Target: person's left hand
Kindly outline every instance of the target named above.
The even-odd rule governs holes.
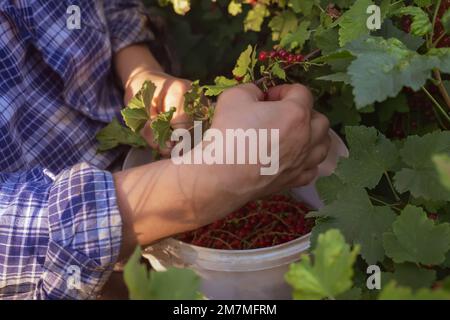
[[[150,110],[151,120],[159,113],[168,111],[171,107],[175,107],[176,111],[172,119],[171,123],[174,128],[184,128],[189,129],[192,125],[192,120],[184,112],[184,95],[191,87],[190,81],[183,79],[177,78],[162,72],[143,70],[129,78],[125,86],[125,92],[124,101],[126,105],[131,98],[140,90],[144,82],[148,80],[152,82],[156,85],[156,89]],[[169,141],[166,149],[160,149],[157,143],[155,143],[149,121],[142,130],[141,134],[151,147],[158,150],[163,155],[168,155],[173,146]]]

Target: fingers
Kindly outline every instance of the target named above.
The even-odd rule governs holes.
[[[291,101],[298,105],[298,106],[310,108],[310,110],[313,106],[313,96],[308,88],[300,84],[286,84],[270,88],[267,93],[267,101]]]
[[[292,176],[297,177],[290,183],[290,187],[298,187],[307,185],[314,181],[314,180],[318,175],[318,167],[316,167],[311,169],[302,171]]]
[[[156,143],[154,139],[153,132],[148,122],[141,131],[141,135],[146,141],[151,148],[157,150],[164,157],[165,157],[169,156],[173,147],[173,142],[171,141],[167,141],[167,144],[165,148],[161,148],[158,143]]]
[[[226,90],[219,96],[218,105],[224,105],[232,107],[234,105],[235,105],[247,102],[249,103],[253,102],[262,101],[264,100],[264,94],[255,84],[251,83],[245,83],[247,84],[242,84]]]
[[[328,145],[330,141],[329,133],[330,123],[327,117],[322,114],[318,112],[313,110],[311,117],[311,135],[310,146],[314,146],[322,143],[328,141]]]

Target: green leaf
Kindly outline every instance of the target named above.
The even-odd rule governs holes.
[[[414,3],[419,6],[422,7],[429,7],[433,2],[433,0],[414,0]]]
[[[312,12],[314,5],[316,5],[320,4],[320,0],[290,0],[289,3],[295,13],[301,13],[306,16],[310,16]]]
[[[251,45],[249,45],[240,55],[234,68],[232,74],[236,77],[244,77],[249,72],[252,62],[252,55],[253,49]]]
[[[274,63],[272,68],[271,70],[272,74],[280,79],[285,80],[286,80],[286,74],[284,70],[285,69],[282,69],[279,63],[280,62],[275,62],[277,63]]]
[[[314,257],[314,264],[308,255],[304,255],[299,263],[291,264],[290,269],[286,275],[286,281],[294,288],[293,299],[313,299],[334,298],[340,294],[344,293],[352,287],[353,267],[359,249],[357,246],[351,250],[349,245],[345,243],[344,238],[338,230],[330,230],[325,233],[320,235],[316,247],[313,251]]]
[[[169,0],[171,1],[175,12],[180,15],[184,15],[188,12],[190,11],[190,0]]]
[[[237,0],[231,0],[228,6],[228,13],[233,16],[235,16],[241,13],[242,13],[242,3],[235,1]]]
[[[369,33],[369,29],[367,27],[367,19],[368,17],[366,13],[368,7],[373,4],[372,0],[356,0],[352,7],[348,10],[339,18],[338,23],[340,27],[339,32],[339,42],[341,47],[352,41],[357,39]]]
[[[215,85],[212,85],[204,86],[205,90],[206,88],[205,95],[208,96],[216,96],[220,95],[223,91],[229,88],[236,86],[238,83],[238,81],[234,79],[229,79],[225,77],[221,76],[215,78]]]
[[[280,44],[281,46],[290,50],[294,50],[294,49],[298,48],[302,49],[306,41],[309,40],[311,32],[308,29],[310,22],[308,21],[303,21],[295,31],[289,33],[282,38]]]
[[[141,88],[135,96],[128,102],[127,107],[127,108],[132,109],[145,109],[150,108],[156,87],[151,81],[145,81],[142,86]]]
[[[345,126],[354,126],[359,125],[361,121],[361,117],[360,113],[356,110],[354,102],[354,97],[350,86],[344,86],[341,91],[341,95],[335,94],[329,101],[329,105],[331,106],[332,110],[326,113],[327,117],[329,118],[330,122],[333,127],[337,125],[341,124]]]
[[[450,192],[450,155],[441,154],[440,155],[436,155],[432,158],[434,163],[436,166],[442,185],[447,188]]]
[[[321,27],[317,29],[314,35],[314,41],[317,47],[321,50],[323,55],[327,55],[339,49],[339,36],[337,28],[333,28],[325,29]]]
[[[284,38],[288,34],[296,30],[298,25],[298,21],[294,13],[290,10],[286,10],[275,16],[270,20],[269,25],[272,31],[272,41],[278,41]]]
[[[425,41],[422,37],[414,36],[399,29],[398,29],[390,19],[384,21],[381,29],[376,34],[383,37],[385,39],[395,38],[401,41],[409,50],[415,51],[419,49],[423,45]]]
[[[124,279],[129,291],[130,299],[135,300],[192,300],[202,298],[198,292],[200,284],[200,279],[194,272],[188,269],[181,269],[171,268],[164,272],[149,272],[146,266],[140,263],[141,255],[141,251],[138,246],[128,261],[124,269]]]
[[[151,127],[153,132],[154,140],[161,148],[166,148],[166,143],[171,138],[172,130],[170,122],[177,108],[173,107],[168,111],[163,113],[159,113],[155,119],[151,123]]]
[[[416,91],[420,89],[431,76],[431,72],[436,62],[425,56],[420,55],[415,52],[410,50],[402,43],[396,39],[386,39],[375,37],[369,37],[369,38],[353,42],[345,48],[357,57],[350,65],[348,69],[348,73],[351,77],[351,82],[354,89],[355,101],[358,108],[377,102],[381,102],[390,97],[394,97],[406,86],[411,88]]]
[[[397,173],[394,178],[394,185],[399,192],[410,192],[416,198],[420,197],[426,200],[441,201],[450,201],[450,195],[447,189],[442,185],[434,163],[432,158],[434,154],[450,153],[450,132],[446,131],[442,132],[437,131],[425,135],[421,137],[417,136],[409,136],[406,140],[400,152],[401,157],[406,166]]]
[[[257,32],[261,31],[261,26],[263,22],[265,17],[269,15],[269,12],[266,6],[266,5],[258,3],[248,12],[246,17],[244,21],[244,30],[247,31],[251,30],[253,31],[257,31]]]
[[[339,177],[334,174],[319,178],[316,183],[316,188],[320,196],[320,199],[326,204],[330,204],[336,200],[337,200],[339,194],[345,190],[346,186]]]
[[[397,164],[398,158],[398,152],[396,146],[389,140],[375,129],[362,126],[346,127],[346,136],[351,155],[347,158],[342,158],[339,162],[335,174],[345,183],[357,187],[362,187],[373,188],[377,186],[382,176],[385,172],[389,171]]]
[[[443,15],[441,19],[441,21],[443,25],[444,29],[447,32],[445,33],[450,33],[450,7]]]
[[[388,285],[384,287],[377,300],[450,300],[450,292],[440,289],[431,290],[429,289],[421,289],[415,292],[412,292],[412,289],[407,287],[401,287],[396,285],[395,281],[391,281]]]
[[[432,24],[427,13],[420,8],[411,6],[403,7],[396,11],[393,15],[408,15],[412,16],[411,34],[418,36],[424,36],[432,31]]]
[[[132,131],[137,132],[144,127],[145,123],[148,121],[149,117],[146,110],[145,109],[129,108],[124,108],[121,112],[123,118],[125,122],[125,123]]]
[[[405,286],[409,287],[413,289],[418,289],[426,287],[430,287],[435,282],[436,278],[436,270],[425,269],[411,263],[406,263],[402,264],[396,264],[394,273],[384,273],[383,275],[388,281],[383,280],[382,286],[384,282],[388,283],[390,280],[394,280],[401,286]]]
[[[429,50],[429,52],[425,55],[430,59],[430,63],[434,68],[438,68],[441,71],[445,73],[450,73],[450,48],[433,48]]]
[[[357,189],[352,187],[338,193],[335,201],[327,205],[319,210],[308,215],[321,218],[313,230],[313,238],[317,237],[317,232],[335,228],[339,229],[348,241],[352,244],[357,244],[361,245],[361,254],[368,264],[372,264],[384,259],[385,254],[382,241],[382,235],[391,229],[392,224],[395,219],[395,215],[389,207],[385,206],[373,206],[365,189]]]
[[[387,122],[393,117],[395,113],[405,113],[409,112],[409,107],[406,95],[401,93],[394,98],[389,98],[381,103],[377,104],[376,108],[378,111],[378,116],[381,122]]]
[[[141,137],[139,133],[134,132],[130,129],[121,125],[117,119],[113,119],[113,121],[97,133],[96,138],[99,142],[98,151],[103,152],[114,148],[120,145],[129,145],[133,147],[144,147],[148,145],[142,137]]]
[[[445,255],[450,248],[450,224],[446,223],[435,225],[433,221],[427,217],[426,213],[419,207],[408,205],[397,218],[393,224],[393,228],[392,232],[386,232],[383,236],[383,243],[386,251],[386,255],[390,257],[397,263],[410,262],[428,265],[438,265],[445,261]]]
[[[346,84],[350,84],[351,80],[350,76],[346,73],[342,72],[338,72],[338,73],[328,75],[317,78],[317,80],[327,81],[338,82],[343,82]]]

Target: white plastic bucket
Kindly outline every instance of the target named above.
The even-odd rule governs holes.
[[[222,250],[206,248],[188,244],[172,238],[168,238],[144,249],[144,257],[148,259],[155,271],[163,271],[169,267],[191,268],[201,277],[201,292],[209,299],[241,300],[250,299],[291,299],[291,290],[284,280],[284,276],[288,269],[290,264],[299,260],[301,255],[309,250],[310,242],[310,233],[302,237],[283,244],[272,247],[248,250]],[[327,158],[319,167],[319,176],[326,176],[331,174],[335,169],[339,157],[348,157],[348,151],[345,145],[335,132],[330,130],[332,141],[331,149]],[[297,199],[304,202],[314,209],[318,209],[324,205],[315,190],[315,181],[307,186],[290,190],[293,196]],[[123,168],[125,169],[150,162],[149,151],[134,149],[127,155]]]

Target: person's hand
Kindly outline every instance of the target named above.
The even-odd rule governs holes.
[[[149,80],[156,85],[156,89],[150,110],[152,120],[159,113],[168,111],[171,107],[175,107],[176,111],[171,122],[173,128],[190,128],[192,125],[189,117],[184,112],[183,104],[184,102],[184,95],[190,88],[190,81],[174,77],[162,72],[148,70],[144,70],[130,77],[125,86],[125,94],[124,101],[126,105],[131,98],[140,90],[144,82]],[[155,144],[149,120],[142,130],[141,134],[152,148],[159,150],[164,155],[168,155],[172,146],[168,141],[167,147],[161,150],[156,142]]]
[[[277,174],[263,176],[260,172],[261,165],[242,165],[224,166],[216,170],[225,170],[223,183],[231,189],[250,194],[255,191],[257,197],[277,192],[284,189],[308,184],[316,177],[318,170],[318,165],[325,160],[330,146],[329,127],[329,121],[325,116],[313,110],[313,98],[310,92],[306,87],[299,84],[278,86],[270,89],[268,93],[267,101],[264,101],[264,95],[258,87],[252,84],[244,84],[225,91],[219,98],[211,127],[224,132],[228,129],[279,129],[279,170]]]

